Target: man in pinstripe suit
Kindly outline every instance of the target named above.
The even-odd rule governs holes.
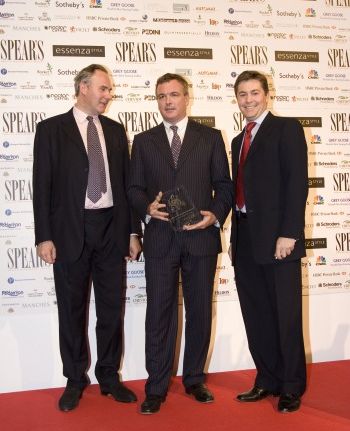
[[[183,382],[187,394],[193,395],[197,401],[207,403],[213,401],[213,396],[205,385],[204,367],[207,356],[211,332],[212,292],[218,254],[221,250],[220,231],[230,210],[232,202],[232,186],[224,143],[220,132],[187,119],[186,110],[189,102],[188,83],[182,76],[168,73],[157,79],[156,94],[159,109],[164,121],[159,125],[136,136],[132,147],[130,185],[128,195],[132,205],[145,222],[144,247],[147,291],[146,334],[146,366],[149,376],[145,386],[146,398],[141,407],[141,414],[151,414],[157,412],[166,397],[173,366],[177,329],[179,271],[181,271],[183,293],[186,312],[185,345],[183,368]],[[196,224],[184,226],[182,231],[173,231],[162,201],[162,193],[180,186],[185,187],[197,208],[201,211],[202,220]],[[174,144],[181,145],[173,154]]]

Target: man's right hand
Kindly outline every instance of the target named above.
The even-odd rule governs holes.
[[[37,246],[37,255],[47,263],[51,264],[55,263],[56,257],[56,249],[54,243],[51,241],[46,241],[39,243]]]
[[[169,221],[169,214],[163,211],[160,211],[161,208],[165,208],[166,206],[165,204],[161,204],[162,192],[159,192],[154,201],[150,204],[149,205],[147,209],[147,214],[153,218],[157,218],[157,219],[165,221]]]

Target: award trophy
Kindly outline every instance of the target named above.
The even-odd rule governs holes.
[[[202,220],[202,216],[199,211],[194,205],[187,191],[183,186],[179,186],[172,190],[163,193],[162,199],[162,203],[166,204],[165,210],[169,215],[169,220],[172,226],[175,231],[182,231],[184,225],[189,225],[197,223]]]

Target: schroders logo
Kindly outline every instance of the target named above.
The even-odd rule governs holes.
[[[308,249],[314,249],[327,248],[327,238],[311,238],[309,239],[305,239],[305,248]]]
[[[4,133],[34,133],[36,129],[37,123],[45,118],[46,114],[43,112],[4,112],[1,119],[0,124],[0,130]]]
[[[105,57],[105,46],[96,46],[74,45],[53,45],[53,56],[66,56],[71,57],[69,56],[78,57]]]
[[[22,40],[4,39],[0,39],[0,59],[6,61],[40,61],[44,59],[44,45],[42,40]]]
[[[116,42],[116,61],[121,62],[144,63],[152,63],[156,62],[157,56],[156,57],[155,45],[154,43],[140,42]]]
[[[325,186],[325,181],[324,177],[312,177],[308,178],[308,187],[311,188],[324,188]]]
[[[186,48],[168,47],[164,47],[164,58],[171,58],[196,59],[213,59],[213,53],[211,48]]]
[[[332,113],[330,114],[331,126],[331,131],[340,132],[349,132],[350,130],[350,114],[348,113]]]
[[[318,127],[322,127],[322,117],[297,117],[298,121],[300,122],[303,127],[314,127],[312,128]]]
[[[343,172],[339,172],[337,173],[333,173],[333,190],[336,192],[350,192],[350,174],[349,172],[341,173]]]
[[[259,46],[237,45],[231,45],[230,49],[231,55],[231,64],[242,64],[247,65],[251,64],[256,65],[264,65],[268,63],[268,51],[266,46]]]
[[[275,51],[275,61],[306,62],[319,62],[319,52],[315,52],[295,51]]]
[[[330,49],[332,48],[328,49],[328,66],[332,67],[349,68],[350,66],[350,50],[342,49],[343,48],[337,49]]]
[[[350,252],[350,233],[337,233],[335,234],[336,246],[336,251],[339,252]]]

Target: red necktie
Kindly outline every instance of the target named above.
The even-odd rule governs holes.
[[[245,204],[244,193],[243,174],[244,168],[244,164],[250,147],[251,141],[251,132],[256,124],[255,122],[251,122],[246,125],[245,132],[241,152],[238,169],[237,181],[236,186],[236,202],[238,209],[242,209]]]

